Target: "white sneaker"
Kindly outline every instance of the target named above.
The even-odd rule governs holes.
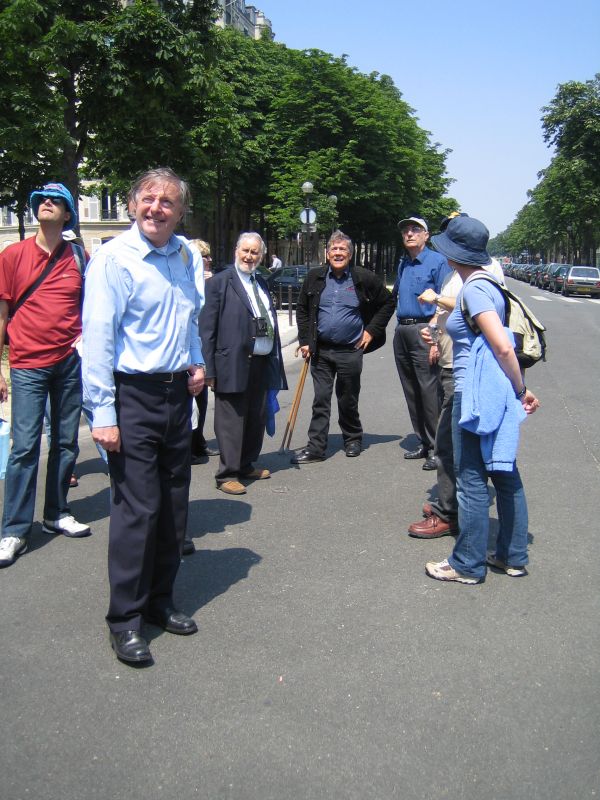
[[[72,515],[66,515],[55,521],[52,521],[44,519],[42,527],[42,531],[47,534],[62,534],[71,538],[78,538],[88,536],[92,533],[89,526],[76,521]]]
[[[483,578],[480,579],[464,575],[455,570],[449,563],[447,559],[441,562],[428,562],[425,567],[426,573],[431,577],[437,580],[446,581],[452,581],[469,585],[474,585],[484,582]]]
[[[13,564],[17,557],[27,550],[27,541],[22,538],[11,536],[0,538],[0,567],[5,567]]]
[[[528,575],[528,572],[525,566],[510,566],[500,560],[492,553],[488,552],[486,560],[488,565],[504,571],[509,577],[523,577]]]

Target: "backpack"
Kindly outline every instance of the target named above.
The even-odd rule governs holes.
[[[494,284],[502,293],[505,303],[505,324],[513,333],[515,340],[515,354],[522,369],[529,368],[541,360],[545,361],[546,344],[545,335],[546,328],[536,317],[519,297],[497,281],[491,274],[478,273],[468,279],[468,282],[484,279]],[[475,335],[479,335],[481,332],[475,321],[469,313],[463,296],[461,294],[461,311],[466,323]]]

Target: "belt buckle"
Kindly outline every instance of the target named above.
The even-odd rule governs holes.
[[[163,382],[168,384],[173,383],[174,379],[174,374],[175,373],[172,372],[168,373],[169,377],[169,378],[163,381]]]

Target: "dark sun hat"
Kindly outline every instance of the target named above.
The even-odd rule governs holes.
[[[489,265],[492,260],[486,249],[489,238],[489,232],[486,226],[480,221],[474,218],[460,215],[450,220],[443,232],[431,238],[431,243],[434,249],[453,261],[463,265],[476,267]]]

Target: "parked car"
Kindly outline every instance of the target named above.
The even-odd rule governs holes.
[[[573,294],[590,296],[596,298],[600,298],[600,269],[588,266],[571,266],[567,272],[562,285],[561,293],[565,296]]]
[[[532,286],[539,286],[539,281],[542,273],[545,268],[546,264],[536,264],[531,267],[529,274],[529,284]]]
[[[548,286],[549,290],[556,293],[561,292],[565,277],[572,265],[556,265],[549,277]]]
[[[302,284],[308,272],[308,268],[304,265],[290,265],[284,267],[266,278],[275,307],[279,309],[288,304],[290,286],[292,292],[291,297],[292,305],[296,304]]]
[[[520,280],[528,283],[531,270],[535,267],[531,264],[523,264],[519,266],[517,273],[517,278]]]
[[[550,278],[554,270],[555,270],[561,265],[553,263],[543,265],[543,269],[539,272],[537,286],[543,289],[549,289]]]

